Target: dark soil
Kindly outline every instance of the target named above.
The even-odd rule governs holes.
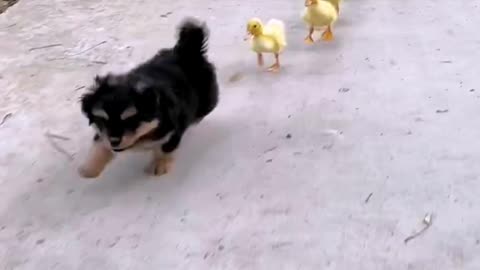
[[[10,6],[12,6],[17,2],[19,1],[17,0],[0,0],[0,14],[7,10]]]

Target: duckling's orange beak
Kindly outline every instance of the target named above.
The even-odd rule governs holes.
[[[244,36],[244,41],[246,41],[250,39],[251,39],[252,35],[253,36],[248,30],[245,37]]]

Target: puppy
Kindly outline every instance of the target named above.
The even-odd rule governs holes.
[[[216,107],[218,100],[218,87],[214,65],[208,61],[206,56],[207,48],[208,31],[205,25],[189,18],[181,24],[179,28],[177,44],[172,48],[160,50],[154,57],[125,74],[115,75],[111,74],[101,77],[97,76],[93,87],[81,99],[82,112],[88,119],[90,124],[96,131],[90,152],[86,161],[79,169],[80,176],[91,178],[99,176],[106,166],[114,157],[116,153],[131,149],[151,150],[153,154],[153,159],[149,167],[150,171],[157,176],[166,173],[170,170],[173,160],[172,155],[179,145],[185,132],[189,126],[199,122]]]

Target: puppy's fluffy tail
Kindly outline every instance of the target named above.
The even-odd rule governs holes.
[[[175,53],[182,59],[187,60],[203,59],[207,51],[208,30],[205,24],[191,18],[190,18],[181,23],[179,29],[178,40],[174,48]]]

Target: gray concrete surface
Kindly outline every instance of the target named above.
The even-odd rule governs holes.
[[[479,1],[347,0],[335,31],[337,39],[332,44],[319,43],[309,48],[303,44],[305,29],[299,16],[303,1],[271,0],[264,1],[202,0],[155,1],[89,0],[22,0],[0,16],[0,115],[13,113],[0,128],[0,269],[44,270],[49,269],[292,269],[421,270],[480,269],[480,190],[478,162],[480,158],[480,88],[478,74],[480,35]],[[76,175],[76,167],[85,155],[92,134],[79,111],[78,99],[95,74],[126,69],[151,56],[157,49],[173,44],[175,25],[186,15],[195,15],[206,20],[211,28],[210,56],[218,66],[223,97],[219,108],[200,125],[191,130],[179,152],[175,169],[170,175],[156,179],[142,174],[148,156],[139,153],[122,156],[97,180],[83,180]],[[289,47],[283,56],[284,70],[278,75],[257,72],[253,55],[242,40],[247,19],[252,16],[281,18],[287,25]],[[45,136],[46,131],[67,136],[70,140],[56,142],[74,156],[72,160],[55,150]],[[425,213],[434,213],[433,225],[421,236],[404,245],[404,239],[421,228]],[[241,80],[230,82],[228,78],[240,72]],[[31,49],[50,44],[61,44],[51,48]]]

